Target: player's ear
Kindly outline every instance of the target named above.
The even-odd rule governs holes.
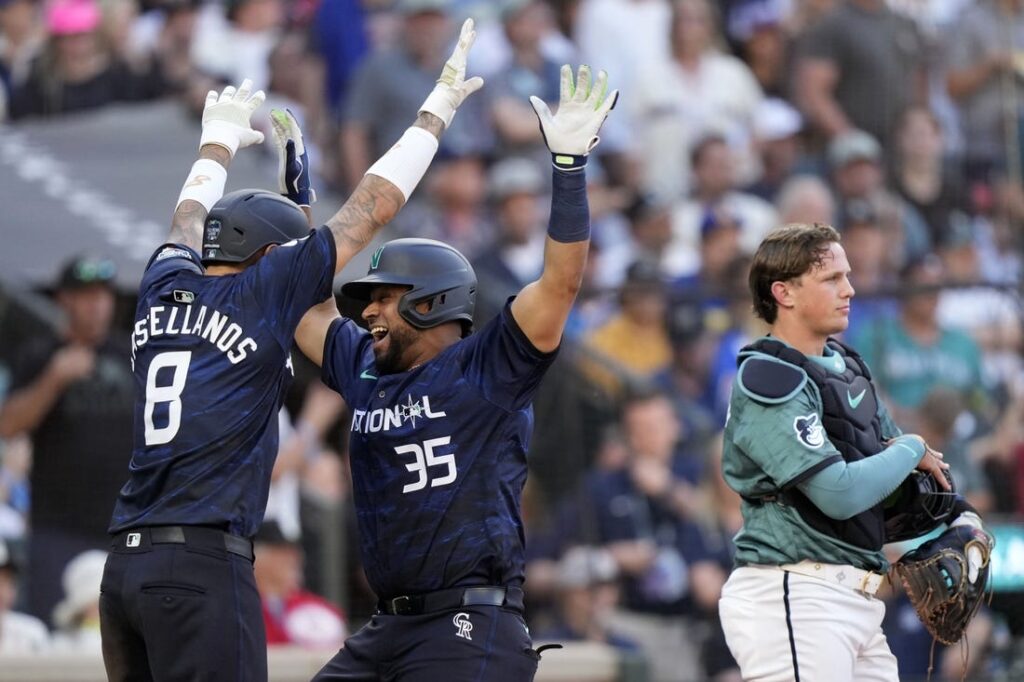
[[[791,283],[779,280],[771,284],[771,293],[778,306],[784,308],[793,308],[792,289]]]

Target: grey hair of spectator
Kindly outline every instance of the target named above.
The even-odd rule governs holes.
[[[783,184],[776,201],[780,224],[797,223],[820,223],[833,224],[835,215],[835,202],[831,191],[825,182],[815,175],[794,175]]]

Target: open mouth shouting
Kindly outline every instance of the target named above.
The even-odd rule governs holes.
[[[373,347],[379,347],[388,334],[388,328],[382,324],[376,323],[370,327],[370,332],[374,340]]]

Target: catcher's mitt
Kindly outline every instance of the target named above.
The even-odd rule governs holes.
[[[989,561],[993,540],[984,530],[966,525],[950,527],[938,537],[905,554],[893,567],[893,571],[898,577],[923,624],[934,637],[945,644],[952,644],[960,640],[967,626],[977,611],[984,596],[989,576]]]

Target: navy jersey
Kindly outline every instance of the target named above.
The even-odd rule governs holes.
[[[521,585],[524,578],[524,534],[519,502],[527,473],[526,455],[533,426],[532,397],[556,353],[540,353],[516,324],[508,306],[477,333],[450,346],[428,362],[401,374],[378,376],[372,350],[372,337],[351,320],[342,318],[331,325],[324,348],[323,380],[345,398],[352,411],[350,458],[363,565],[371,588],[382,598],[473,584]]]
[[[245,538],[254,535],[263,518],[273,464],[278,450],[278,412],[292,377],[290,354],[295,330],[305,311],[331,294],[335,257],[334,239],[328,229],[317,230],[310,237],[280,246],[237,275],[205,276],[198,254],[182,245],[166,245],[156,251],[142,278],[132,338],[132,359],[136,387],[134,445],[128,481],[120,491],[109,530],[114,533],[137,526],[189,524],[216,526]]]

